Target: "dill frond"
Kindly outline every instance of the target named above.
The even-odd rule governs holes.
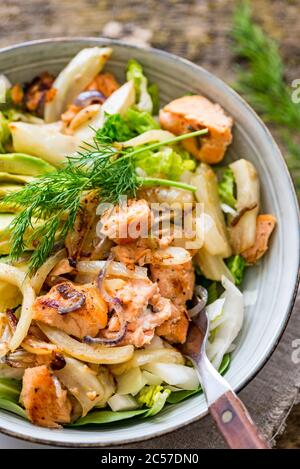
[[[88,183],[88,178],[86,174],[75,167],[69,165],[64,169],[60,170],[37,180],[27,185],[21,190],[7,196],[3,199],[3,203],[8,203],[22,210],[14,219],[10,227],[12,235],[12,241],[11,258],[15,260],[19,258],[26,249],[27,244],[37,246],[31,257],[30,264],[30,270],[34,271],[41,265],[51,252],[59,232],[60,238],[65,239],[66,234],[74,224],[77,212],[80,206],[80,201],[81,195]],[[26,238],[26,232],[32,226],[33,232],[27,240]]]
[[[16,215],[10,227],[12,240],[11,258],[17,260],[30,244],[36,246],[30,259],[29,268],[30,273],[34,272],[42,265],[53,249],[55,243],[58,239],[64,241],[69,231],[73,228],[77,214],[80,209],[83,194],[93,190],[102,202],[118,203],[123,195],[134,197],[138,188],[143,184],[175,186],[194,191],[195,187],[179,182],[156,178],[138,177],[136,172],[135,161],[135,156],[142,151],[156,149],[163,145],[176,143],[186,138],[205,134],[207,130],[198,131],[173,138],[166,142],[153,143],[134,148],[124,149],[120,145],[98,140],[96,135],[92,144],[85,144],[76,157],[68,158],[67,163],[64,167],[26,185],[22,190],[8,195],[1,201],[22,210]],[[26,237],[29,228],[33,228],[32,235]]]
[[[292,172],[295,168],[299,169],[300,150],[295,141],[295,135],[299,132],[300,124],[300,105],[293,102],[291,97],[292,91],[284,79],[284,65],[280,55],[278,44],[265,33],[261,27],[254,22],[249,1],[239,1],[234,13],[232,37],[234,41],[234,51],[238,57],[244,61],[244,65],[239,67],[237,71],[237,81],[234,85],[235,89],[243,95],[267,123],[275,124],[280,131],[280,135],[284,134],[283,140],[288,150],[287,162]],[[300,183],[299,176],[295,177],[296,187],[300,193]]]
[[[248,1],[241,1],[234,12],[233,27],[234,50],[238,57],[246,59],[247,63],[247,67],[240,67],[238,71],[236,88],[249,100],[262,115],[264,119],[270,122],[284,125],[293,130],[298,130],[300,126],[300,106],[292,102],[291,95],[291,88],[285,83],[284,76],[284,66],[279,51],[278,44],[264,32],[261,27],[254,23],[251,12],[251,8]]]

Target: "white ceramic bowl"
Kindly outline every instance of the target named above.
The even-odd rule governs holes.
[[[175,56],[158,50],[137,48],[120,42],[104,39],[86,38],[62,39],[31,42],[0,50],[0,73],[5,73],[12,82],[31,80],[37,73],[47,70],[56,74],[82,47],[111,44],[114,52],[108,66],[120,80],[124,79],[125,66],[129,58],[135,58],[143,64],[148,78],[159,85],[161,103],[165,103],[190,91],[203,94],[223,107],[235,119],[234,140],[226,159],[247,158],[255,164],[261,180],[263,210],[275,215],[278,221],[269,252],[257,266],[248,270],[243,287],[248,305],[246,310],[244,327],[239,337],[226,377],[235,390],[239,390],[257,373],[273,351],[284,329],[293,305],[296,290],[299,261],[299,242],[298,205],[290,178],[280,151],[266,127],[248,105],[226,84],[202,68]],[[154,418],[131,422],[130,420],[111,426],[55,430],[37,427],[26,421],[5,411],[0,411],[0,430],[4,433],[31,441],[68,446],[106,446],[147,439],[181,427],[204,416],[207,410],[203,396],[195,396],[177,405],[168,407]]]

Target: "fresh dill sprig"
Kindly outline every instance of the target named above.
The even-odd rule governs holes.
[[[300,105],[293,102],[291,97],[292,91],[284,79],[284,65],[280,55],[278,44],[265,33],[261,27],[254,22],[249,1],[241,0],[234,12],[232,34],[234,41],[234,50],[237,56],[245,61],[244,65],[239,67],[237,73],[237,81],[234,86],[261,115],[264,120],[277,126],[283,140],[287,147],[289,154],[286,160],[292,172],[295,166],[299,167],[299,149],[294,136],[299,132],[300,124]],[[299,177],[295,177],[296,188],[300,191],[300,184]]]
[[[274,123],[284,125],[293,130],[298,130],[300,126],[300,106],[292,102],[291,95],[291,88],[285,83],[284,76],[284,66],[279,51],[277,43],[264,32],[261,27],[254,23],[250,5],[248,1],[241,1],[234,13],[233,26],[234,50],[238,57],[246,59],[247,66],[238,68],[238,78],[236,86],[255,107],[261,113],[265,120]]]
[[[143,185],[162,185],[173,186],[194,191],[195,187],[184,183],[157,178],[139,177],[136,172],[135,161],[135,156],[144,151],[156,149],[161,146],[175,144],[184,139],[199,136],[207,133],[206,129],[172,138],[167,141],[154,143],[126,149],[119,144],[98,141],[95,136],[93,144],[85,144],[76,157],[68,158],[66,166],[28,184],[21,190],[8,195],[1,201],[22,210],[16,215],[10,227],[12,240],[11,258],[16,260],[22,255],[29,243],[36,246],[29,263],[29,270],[31,274],[40,267],[52,251],[57,238],[64,240],[68,232],[73,228],[78,211],[81,207],[81,201],[84,193],[93,190],[102,202],[118,203],[124,195],[134,197],[138,188]],[[33,228],[31,237],[26,236],[29,228]]]
[[[82,193],[88,185],[88,177],[83,171],[73,166],[69,165],[64,169],[59,170],[35,181],[25,186],[22,190],[9,195],[3,199],[3,203],[8,203],[22,210],[14,219],[10,227],[12,235],[12,241],[11,258],[15,260],[19,258],[26,249],[27,243],[36,246],[30,260],[30,270],[34,271],[41,266],[52,250],[58,233],[62,239],[65,239],[67,232],[73,227],[80,203]],[[33,228],[32,233],[29,238],[25,237],[29,228]]]

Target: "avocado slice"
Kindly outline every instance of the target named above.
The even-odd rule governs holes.
[[[20,174],[12,174],[5,172],[0,172],[0,183],[11,183],[22,184],[26,184],[33,181],[35,179],[34,177]]]
[[[8,153],[4,154],[0,154],[0,172],[7,173],[11,173],[19,175],[32,176],[38,176],[42,175],[47,174],[54,171],[55,169],[52,165],[41,159],[33,156],[21,153]]]

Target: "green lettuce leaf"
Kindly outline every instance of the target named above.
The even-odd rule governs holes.
[[[186,171],[193,171],[195,168],[195,161],[185,152],[176,150],[170,147],[163,147],[158,151],[147,151],[140,153],[136,159],[136,166],[140,168],[149,176],[171,179],[172,180],[179,180],[180,176]]]
[[[236,185],[233,170],[232,172],[231,168],[226,168],[224,172],[223,173],[222,178],[219,184],[219,195],[222,203],[224,203],[228,205],[233,208],[237,207],[236,206],[237,201],[235,195]]]
[[[120,142],[125,141],[135,136],[135,133],[131,130],[129,126],[123,117],[119,114],[111,114],[113,115],[106,114],[105,122],[102,128],[98,129],[96,133],[96,138],[99,142],[103,143]]]
[[[120,411],[116,412],[108,410],[94,411],[89,413],[84,417],[80,418],[75,422],[67,426],[75,427],[79,426],[95,424],[96,425],[102,424],[106,424],[122,420],[128,419],[139,416],[146,413],[148,409],[137,409],[139,410],[124,411]]]
[[[106,118],[103,127],[96,132],[96,139],[100,142],[104,143],[121,142],[128,140],[149,130],[158,129],[159,125],[148,112],[140,112],[132,108],[129,108],[123,117],[119,114],[111,114],[113,115],[106,114]]]
[[[176,404],[191,396],[202,392],[201,387],[191,391],[184,391],[172,392],[168,389],[162,386],[146,385],[140,392],[137,398],[140,405],[145,407],[140,409],[128,411],[120,411],[116,412],[109,410],[92,411],[85,416],[66,426],[73,427],[88,425],[100,425],[113,423],[118,421],[130,419],[136,417],[142,417],[144,418],[153,416],[160,412],[166,404]],[[18,404],[21,387],[21,381],[12,379],[0,378],[0,409],[9,411],[27,419],[25,410]],[[219,372],[223,375],[228,368],[230,363],[230,354],[226,354],[223,358]]]
[[[164,406],[171,391],[160,386],[145,386],[140,392],[138,398],[138,402],[142,405],[147,407],[129,411],[119,411],[115,412],[110,410],[93,411],[89,413],[84,417],[80,418],[75,422],[69,425],[73,427],[87,425],[95,425],[106,424],[135,417],[149,417],[157,414]]]
[[[20,416],[26,419],[27,419],[26,413],[24,409],[20,406],[14,402],[11,401],[0,397],[0,409],[2,409],[11,412]]]
[[[155,83],[148,85],[148,92],[151,97],[153,106],[152,114],[157,115],[159,112],[160,104],[159,93],[159,89],[157,84]]]
[[[22,384],[19,380],[4,378],[0,378],[0,409],[6,410],[16,414],[24,418],[27,418],[25,410],[18,404]]]
[[[145,413],[144,417],[154,416],[155,415],[162,410],[171,392],[170,390],[158,385],[147,385],[142,388],[137,398],[138,404],[145,405],[150,409]]]
[[[219,298],[223,290],[222,286],[220,282],[210,280],[203,276],[201,272],[198,267],[198,269],[196,279],[196,285],[200,285],[206,289],[208,294],[207,304],[209,305]]]
[[[17,403],[19,400],[19,398],[21,390],[21,382],[17,380],[13,379],[4,378],[0,378],[0,398],[6,399]]]
[[[193,395],[202,393],[202,389],[200,386],[199,388],[192,390],[185,390],[173,392],[172,391],[170,395],[167,399],[167,403],[172,404],[176,404],[180,402]]]
[[[240,255],[235,255],[230,257],[226,260],[226,262],[228,267],[234,278],[235,282],[236,285],[240,285],[242,283],[246,266],[246,262],[244,258]]]
[[[125,114],[124,119],[126,123],[131,130],[134,135],[138,135],[143,133],[149,130],[155,129],[159,129],[160,127],[159,125],[149,112],[143,111],[138,111],[130,107]]]
[[[210,304],[217,300],[219,296],[218,289],[218,285],[216,281],[213,281],[207,288],[208,295],[207,304]]]
[[[149,112],[151,115],[153,111],[153,105],[151,97],[148,91],[148,81],[143,72],[142,66],[135,60],[131,58],[127,65],[127,70],[126,77],[128,81],[133,80],[135,88],[136,96],[136,106],[139,111],[144,111]]]

